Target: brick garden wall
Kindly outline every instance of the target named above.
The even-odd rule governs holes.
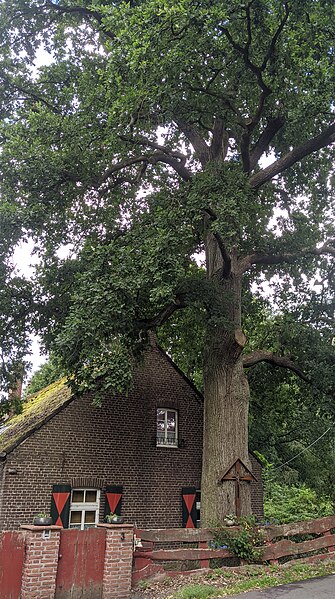
[[[129,599],[131,588],[133,552],[133,525],[126,524],[118,525],[108,525],[104,524],[95,529],[83,531],[65,530],[57,526],[41,527],[23,524],[20,531],[0,533],[0,599],[71,599],[82,597],[89,599]],[[96,554],[97,542],[100,546],[98,553],[99,569],[93,571],[89,564]],[[11,564],[8,568],[8,554],[10,555]],[[78,534],[82,540],[78,545]],[[91,542],[93,531],[95,541]]]

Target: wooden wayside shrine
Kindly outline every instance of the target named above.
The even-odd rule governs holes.
[[[224,474],[220,480],[221,484],[225,481],[235,481],[235,513],[237,517],[241,517],[241,499],[240,486],[242,482],[246,482],[257,481],[256,477],[252,473],[244,463],[238,458],[234,463]]]

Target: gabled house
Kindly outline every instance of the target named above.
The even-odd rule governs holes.
[[[133,388],[127,395],[104,394],[101,407],[94,407],[92,394],[74,395],[63,381],[58,381],[25,401],[23,412],[7,421],[0,430],[0,530],[13,529],[24,523],[30,523],[38,512],[52,513],[55,523],[68,527],[84,528],[94,526],[110,512],[120,513],[129,521],[141,527],[164,527],[195,526],[199,515],[199,494],[201,474],[203,397],[165,353],[154,345],[146,354],[143,366],[136,369]],[[257,481],[252,482],[253,512],[262,514],[261,466],[251,454],[252,469]]]

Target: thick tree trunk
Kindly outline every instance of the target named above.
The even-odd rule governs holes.
[[[202,480],[201,520],[202,526],[211,526],[221,522],[226,514],[236,514],[235,481],[220,482],[222,477],[238,458],[250,469],[248,453],[248,424],[249,390],[248,382],[243,370],[241,355],[246,340],[241,328],[241,298],[242,274],[238,272],[236,261],[232,259],[232,272],[226,280],[219,280],[219,273],[222,264],[212,237],[207,244],[207,263],[208,275],[212,280],[215,276],[218,280],[219,310],[209,322],[204,357],[204,434]],[[250,483],[240,482],[241,515],[251,514]]]

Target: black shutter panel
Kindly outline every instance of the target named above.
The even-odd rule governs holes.
[[[196,528],[197,521],[196,502],[196,487],[182,487],[182,526],[186,528]]]
[[[61,526],[64,528],[68,528],[69,520],[70,504],[71,490],[71,486],[65,484],[61,485],[57,484],[52,486],[51,512],[51,516],[53,520],[53,524]]]
[[[105,517],[110,514],[113,513],[117,515],[121,515],[122,500],[123,488],[122,486],[114,485],[107,485],[105,493],[105,502],[104,515]]]

